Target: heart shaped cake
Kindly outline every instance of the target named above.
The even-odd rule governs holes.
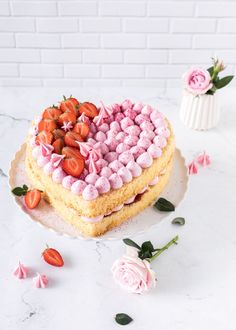
[[[31,127],[27,141],[26,164],[27,173],[35,188],[43,191],[46,199],[64,219],[78,228],[86,236],[98,236],[119,225],[127,219],[132,217],[152,203],[162,191],[168,182],[172,167],[175,144],[173,133],[170,124],[163,114],[149,105],[144,105],[140,102],[136,103],[126,100],[120,104],[114,104],[107,106],[102,102],[99,107],[89,102],[81,102],[71,97],[60,102],[58,106],[49,107],[43,111],[42,116],[34,121]]]

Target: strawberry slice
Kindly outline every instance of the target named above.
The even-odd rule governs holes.
[[[65,144],[63,139],[61,138],[59,138],[55,140],[52,145],[54,148],[54,152],[58,154],[61,154],[62,152],[62,150]]]
[[[66,156],[67,157],[71,157],[80,158],[84,159],[79,150],[75,148],[71,147],[64,147],[62,150],[62,154]]]
[[[84,139],[88,136],[89,132],[89,126],[88,124],[81,122],[77,122],[79,123],[76,123],[73,129],[74,130],[72,131],[77,133]]]
[[[68,146],[75,147],[79,147],[79,146],[76,142],[76,141],[81,142],[83,142],[83,140],[81,136],[77,133],[72,131],[70,131],[66,133],[64,140],[65,140],[65,144]]]
[[[96,106],[92,103],[88,102],[84,102],[86,103],[82,103],[79,107],[79,112],[80,114],[84,113],[87,117],[92,118],[96,117],[98,114],[98,110]]]
[[[24,196],[24,200],[26,205],[29,209],[33,209],[37,207],[41,199],[41,192],[39,190],[35,189],[27,191],[26,195]]]
[[[46,131],[42,131],[37,135],[35,140],[36,144],[39,144],[41,142],[47,144],[51,144],[53,140],[53,134],[50,132]]]
[[[60,109],[63,113],[64,112],[72,113],[77,116],[78,114],[78,109],[79,103],[77,99],[70,97],[71,98],[66,98],[64,95],[64,102],[63,100],[60,104]]]
[[[46,262],[51,265],[54,266],[58,267],[62,267],[64,264],[64,263],[63,259],[61,255],[56,249],[50,248],[49,247],[43,251],[42,255],[45,261]]]
[[[64,113],[63,114],[59,116],[58,121],[59,124],[62,125],[65,123],[72,122],[70,123],[75,124],[76,122],[76,115],[73,113],[66,112]]]
[[[71,175],[75,177],[79,177],[82,172],[84,168],[85,162],[83,158],[73,157],[67,157],[62,160],[62,167],[65,172],[69,175]]]
[[[55,129],[57,128],[56,122],[54,120],[48,119],[43,119],[39,122],[38,127],[39,131],[43,131],[44,130],[50,132],[51,132]]]
[[[50,107],[44,110],[43,115],[43,119],[46,119],[57,120],[62,113],[62,111],[56,107],[54,106],[52,107]]]
[[[60,129],[55,129],[52,133],[55,140],[59,138],[64,138],[65,134],[66,134],[64,130]]]

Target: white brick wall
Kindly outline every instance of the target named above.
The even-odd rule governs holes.
[[[11,1],[0,0],[0,86],[115,86],[143,86],[172,87],[178,84],[183,71],[192,65],[200,65],[204,67],[210,64],[210,58],[215,55],[223,58],[228,65],[227,72],[234,73],[236,61],[236,0],[227,1],[161,0],[55,0],[15,0]]]

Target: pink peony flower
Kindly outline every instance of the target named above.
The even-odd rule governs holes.
[[[133,254],[129,255],[125,255],[121,258],[115,261],[112,267],[112,271],[114,280],[124,289],[129,292],[133,293],[137,293],[141,294],[149,290],[153,286],[155,286],[155,272],[151,269],[150,264],[148,261],[139,258]]]
[[[194,95],[199,95],[204,94],[209,90],[211,89],[213,85],[211,81],[211,77],[208,71],[198,68],[192,68],[184,74],[184,86],[186,90]]]

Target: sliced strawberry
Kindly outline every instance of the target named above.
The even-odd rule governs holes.
[[[57,120],[62,113],[62,111],[56,107],[50,107],[46,109],[45,109],[43,113],[43,118],[46,119]]]
[[[65,144],[63,139],[61,138],[59,138],[55,140],[52,145],[54,148],[54,152],[58,154],[61,154],[62,152],[62,150]]]
[[[64,113],[63,114],[59,116],[58,121],[59,124],[62,125],[65,123],[72,122],[70,123],[75,124],[76,122],[76,115],[72,113],[66,112]]]
[[[89,125],[85,123],[81,122],[77,123],[76,123],[73,129],[73,133],[74,132],[78,133],[81,137],[85,139],[88,136],[89,132]]]
[[[53,134],[50,132],[46,131],[42,131],[37,135],[35,140],[36,144],[40,144],[38,143],[41,142],[47,144],[51,144],[53,140]]]
[[[79,112],[80,114],[84,113],[87,117],[92,118],[96,117],[98,114],[98,110],[96,106],[92,103],[88,102],[84,102],[86,103],[82,103],[79,107]]]
[[[79,146],[76,142],[76,141],[81,142],[83,142],[83,138],[77,133],[72,131],[70,131],[66,133],[64,140],[65,140],[65,144],[68,146],[75,147],[79,147]]]
[[[45,261],[46,262],[51,265],[54,266],[58,267],[62,267],[64,264],[63,258],[62,257],[60,253],[56,250],[52,248],[48,248],[43,251],[42,255]]]
[[[84,159],[79,150],[75,148],[71,147],[64,147],[62,150],[62,154],[66,156],[67,157],[71,157],[80,158]]]
[[[55,140],[59,138],[64,138],[65,134],[66,134],[64,130],[60,129],[55,129],[52,133]]]
[[[83,158],[73,157],[67,157],[62,160],[62,167],[65,172],[69,175],[71,175],[75,177],[79,177],[82,172],[84,168],[85,162]]]
[[[24,197],[25,202],[26,206],[30,209],[33,209],[38,206],[39,203],[41,199],[41,192],[39,190],[35,189],[31,190],[29,190]]]
[[[63,100],[60,104],[60,109],[61,111],[75,114],[77,117],[78,113],[78,109],[79,103],[77,99],[71,97],[66,99],[64,96],[64,102]]]
[[[43,131],[44,130],[50,132],[51,132],[55,129],[57,128],[56,122],[54,120],[48,119],[43,119],[39,122],[38,127],[39,131]]]

